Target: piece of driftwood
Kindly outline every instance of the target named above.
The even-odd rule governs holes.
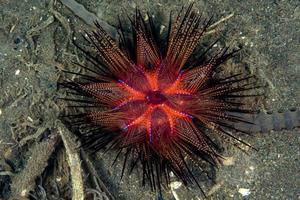
[[[67,161],[70,168],[71,179],[72,191],[72,200],[84,200],[84,190],[83,179],[81,171],[81,161],[76,146],[76,144],[70,132],[64,125],[61,121],[57,121],[57,126],[58,132],[62,138],[63,144],[65,148],[67,156]]]
[[[36,178],[42,174],[44,170],[48,165],[48,161],[50,157],[54,151],[56,146],[59,142],[59,138],[57,134],[53,134],[49,139],[41,142],[36,143],[30,150],[31,154],[30,158],[27,161],[25,168],[20,172],[12,176],[11,195],[10,200],[16,200],[25,199],[30,191],[34,189],[35,183]]]
[[[69,8],[70,10],[87,24],[91,26],[94,26],[96,21],[100,24],[103,29],[110,34],[113,38],[117,38],[117,32],[115,28],[106,22],[102,20],[94,14],[88,11],[85,7],[74,0],[60,0],[62,4]]]

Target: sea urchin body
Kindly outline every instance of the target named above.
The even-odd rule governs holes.
[[[77,122],[72,125],[80,125],[89,123],[89,130],[81,134],[83,145],[96,151],[102,149],[114,149],[125,153],[123,172],[126,166],[130,166],[130,171],[138,165],[142,165],[144,181],[148,180],[153,188],[160,188],[162,180],[169,182],[169,172],[171,171],[185,183],[198,183],[187,164],[187,158],[196,161],[201,159],[215,166],[221,158],[217,153],[215,143],[204,129],[208,129],[218,134],[224,139],[232,139],[236,142],[243,142],[231,134],[227,129],[234,129],[230,123],[243,120],[233,114],[233,112],[249,112],[237,101],[244,96],[239,93],[254,88],[247,82],[251,77],[241,77],[241,73],[220,79],[215,78],[215,69],[232,56],[234,52],[228,53],[228,48],[224,48],[209,59],[205,61],[204,56],[192,59],[191,57],[210,24],[211,20],[204,20],[192,10],[190,5],[185,13],[181,11],[173,23],[170,22],[169,30],[165,42],[160,40],[151,17],[145,22],[139,10],[131,21],[133,34],[130,38],[120,26],[120,41],[119,45],[96,23],[97,29],[93,32],[87,35],[87,41],[96,49],[96,54],[86,51],[78,46],[86,54],[87,60],[96,67],[81,66],[92,75],[82,75],[83,82],[66,82],[65,85],[76,91],[75,95],[84,96],[86,99],[75,99],[75,101],[82,103],[87,113],[69,116]]]

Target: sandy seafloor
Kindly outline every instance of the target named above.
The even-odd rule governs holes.
[[[71,11],[59,1],[35,0],[0,0],[0,163],[0,199],[8,199],[13,196],[17,199],[28,199],[9,192],[9,185],[13,177],[22,172],[32,154],[32,148],[55,132],[56,121],[61,105],[54,99],[63,92],[57,90],[57,81],[63,78],[62,68],[73,69],[69,61],[82,58],[76,49],[67,42],[74,37],[80,38],[79,31],[92,29],[78,17],[78,13]],[[276,111],[300,108],[300,2],[296,0],[264,0],[250,1],[228,0],[198,0],[194,7],[206,16],[214,16],[215,21],[231,14],[235,15],[220,26],[221,40],[222,44],[234,43],[244,47],[233,65],[257,76],[262,83],[266,83],[265,97],[257,103],[262,111]],[[225,148],[224,155],[232,161],[221,167],[216,171],[214,182],[205,187],[210,199],[264,199],[293,200],[300,199],[300,138],[299,129],[259,133],[244,139],[260,151],[251,151],[248,155],[234,148]],[[124,18],[128,14],[132,14],[137,6],[144,11],[148,10],[155,16],[160,17],[162,25],[167,25],[169,10],[177,10],[189,1],[153,0],[134,1],[108,0],[78,0],[88,11],[112,26],[117,26],[117,14]],[[113,153],[103,154],[91,158],[101,177],[116,199],[130,200],[141,199],[157,199],[157,195],[147,187],[142,187],[139,175],[135,173],[120,180],[121,162],[117,162],[116,166],[111,166]],[[57,172],[49,172],[50,176],[56,173],[55,177],[40,184],[46,194],[38,196],[35,192],[36,199],[59,199],[48,184],[55,182],[62,199],[70,199],[70,192],[68,167],[60,165]],[[194,186],[186,188],[173,179],[174,190],[164,189],[164,199],[189,200],[203,199],[200,190]],[[64,160],[62,147],[58,148],[51,157],[51,163],[58,159]],[[34,136],[27,141],[21,140],[29,136]],[[213,34],[207,41],[213,41]],[[56,175],[63,178],[64,183]],[[35,185],[31,180],[30,184]]]

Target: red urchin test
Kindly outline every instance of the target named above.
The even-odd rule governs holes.
[[[191,4],[186,10],[182,9],[173,20],[171,15],[168,30],[165,34],[161,34],[151,15],[143,15],[139,10],[130,20],[131,34],[124,30],[124,24],[120,22],[119,31],[119,41],[114,40],[97,22],[95,31],[87,32],[85,39],[93,49],[89,51],[77,44],[76,45],[84,54],[87,61],[86,65],[75,63],[87,72],[85,73],[68,72],[79,76],[77,81],[66,81],[62,84],[72,90],[73,98],[64,98],[77,104],[73,106],[76,112],[67,116],[71,125],[77,127],[81,130],[79,135],[84,147],[95,151],[104,150],[114,150],[118,152],[117,157],[123,153],[124,160],[122,174],[127,166],[130,173],[134,168],[140,166],[143,172],[143,184],[148,182],[152,189],[160,191],[162,182],[170,183],[169,173],[172,172],[185,184],[195,183],[201,188],[190,166],[194,163],[205,162],[216,167],[221,161],[221,157],[218,152],[218,144],[214,141],[228,142],[238,147],[240,143],[250,146],[231,133],[237,131],[232,124],[236,122],[246,122],[238,114],[253,111],[246,108],[241,99],[256,96],[256,94],[243,94],[256,88],[251,76],[240,73],[222,77],[217,76],[219,68],[230,58],[235,55],[236,51],[231,51],[226,47],[209,56],[209,52],[218,40],[199,53],[199,43],[206,33],[212,23],[210,19],[204,19],[194,11]]]

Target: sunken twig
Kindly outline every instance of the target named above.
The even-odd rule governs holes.
[[[88,11],[85,7],[74,0],[60,0],[62,3],[63,4],[67,7],[76,15],[80,18],[87,24],[94,27],[96,21],[114,38],[118,37],[117,36],[117,32],[115,28],[99,18],[94,14]]]
[[[209,35],[215,33],[217,29],[217,26],[222,23],[228,20],[234,16],[234,13],[233,13],[229,15],[221,18],[221,19],[209,26],[207,32],[206,30],[205,35]]]
[[[89,159],[84,150],[81,150],[81,156],[84,164],[91,175],[92,182],[94,187],[95,187],[95,190],[90,190],[90,192],[97,191],[99,192],[96,192],[99,197],[100,195],[105,199],[115,200],[114,196],[113,196],[103,182],[99,177],[97,172],[92,163]],[[103,191],[104,193],[104,194],[100,192]]]
[[[81,171],[81,163],[79,155],[76,149],[76,144],[74,140],[73,141],[72,136],[69,130],[64,126],[62,122],[58,121],[57,124],[58,131],[61,136],[64,146],[66,150],[67,158],[68,163],[70,168],[71,180],[73,195],[72,200],[83,200],[84,198],[84,192],[83,179]]]
[[[59,141],[59,139],[56,134],[54,134],[48,140],[35,144],[31,150],[31,155],[29,159],[27,160],[27,164],[23,170],[19,173],[14,175],[12,178],[11,190],[12,197],[11,195],[10,200],[19,199],[24,198],[28,196],[29,191],[33,190],[35,185],[35,180],[44,170],[48,165],[48,160],[50,156],[51,156],[55,149],[55,148]]]

